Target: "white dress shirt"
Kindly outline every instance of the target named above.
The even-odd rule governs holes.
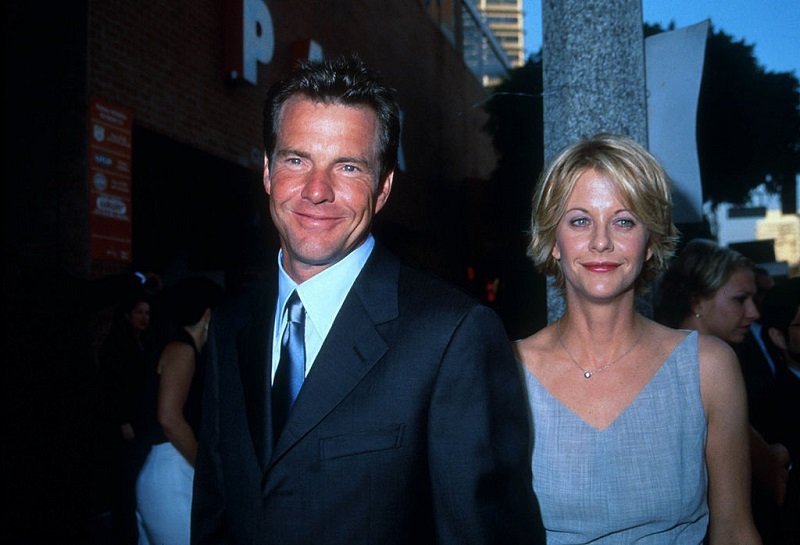
[[[273,382],[280,358],[281,340],[288,321],[286,303],[292,291],[296,290],[306,312],[305,329],[304,337],[306,350],[305,375],[307,376],[336,317],[355,280],[363,268],[375,245],[374,238],[370,234],[365,241],[341,260],[298,285],[289,276],[282,266],[282,250],[278,255],[278,294],[274,316],[281,318],[275,320],[273,334],[272,367]]]

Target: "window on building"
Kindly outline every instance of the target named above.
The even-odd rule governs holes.
[[[489,16],[486,21],[490,24],[499,24],[518,25],[518,18],[511,16]]]
[[[498,36],[500,42],[504,44],[515,44],[519,43],[519,37],[515,35],[501,35],[503,36]]]

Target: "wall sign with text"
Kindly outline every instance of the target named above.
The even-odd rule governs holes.
[[[94,97],[90,99],[89,118],[88,170],[89,200],[89,227],[91,259],[132,262],[132,180],[131,171],[133,114],[125,108]]]

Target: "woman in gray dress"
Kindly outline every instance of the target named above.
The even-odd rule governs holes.
[[[715,338],[668,328],[644,317],[635,309],[635,300],[672,255],[677,234],[671,219],[671,194],[666,174],[649,152],[628,138],[602,134],[567,147],[544,172],[533,199],[532,238],[528,251],[539,270],[554,277],[565,298],[566,309],[561,319],[514,345],[525,368],[534,428],[533,485],[540,503],[549,544],[608,543],[702,543],[707,533],[712,545],[761,543],[750,515],[748,433],[744,385],[735,355],[727,345]]]

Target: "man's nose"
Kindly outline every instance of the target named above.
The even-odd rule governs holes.
[[[303,188],[301,195],[304,198],[316,204],[324,202],[329,202],[334,200],[334,193],[332,185],[332,181],[329,173],[323,169],[315,169],[310,174]]]

